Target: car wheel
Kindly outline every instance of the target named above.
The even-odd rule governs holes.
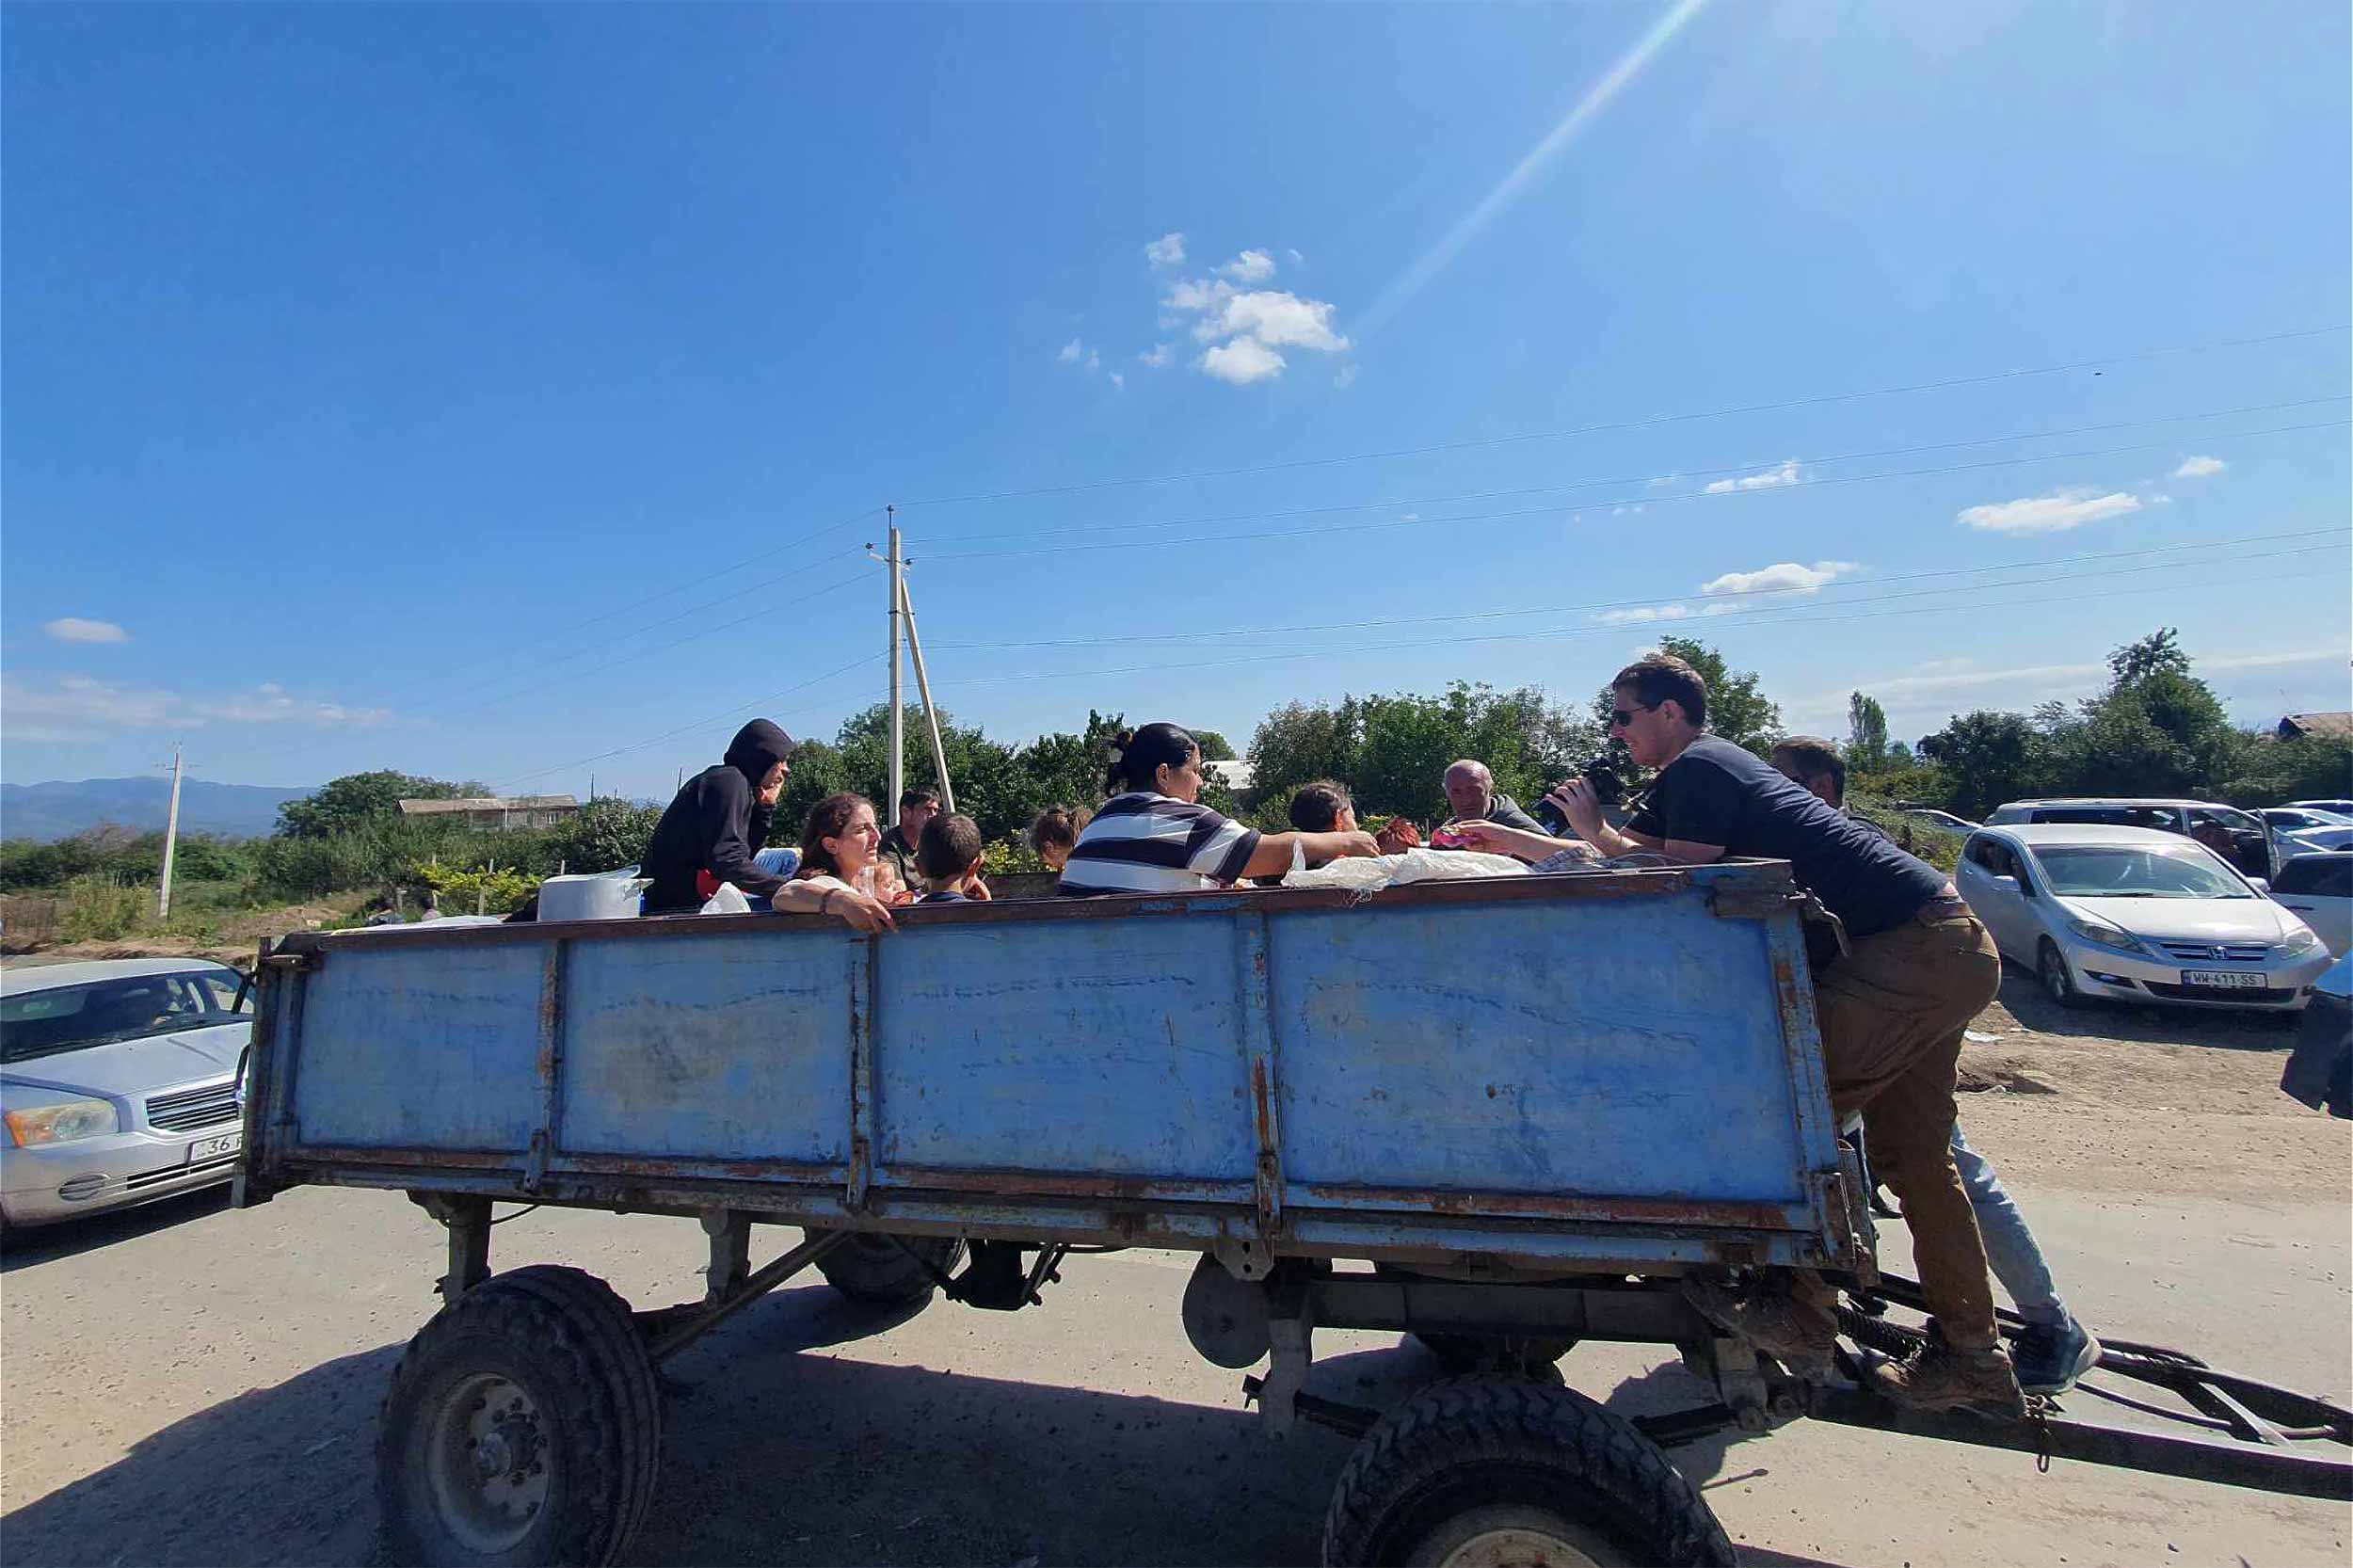
[[[2046,938],[2039,949],[2038,974],[2046,995],[2058,1006],[2071,1009],[2082,1007],[2086,1000],[2075,984],[2063,955],[2056,943]]]

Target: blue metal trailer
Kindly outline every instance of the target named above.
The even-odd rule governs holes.
[[[626,1546],[652,1490],[661,1415],[652,1367],[806,1266],[862,1300],[1032,1305],[1072,1251],[1144,1245],[1200,1252],[1183,1316],[1195,1347],[1219,1365],[1268,1368],[1244,1384],[1274,1432],[1309,1418],[1366,1434],[1331,1506],[1328,1560],[1731,1562],[1728,1540],[1659,1445],[1805,1414],[2094,1458],[2062,1425],[1903,1417],[1865,1394],[1804,1384],[1708,1325],[1677,1292],[1683,1273],[1812,1266],[1865,1289],[1876,1282],[1862,1190],[1828,1110],[1797,895],[1780,864],[1728,865],[1404,887],[1369,897],[1292,889],[918,907],[886,938],[796,916],[714,917],[296,936],[264,948],[240,1204],[306,1182],[405,1190],[448,1228],[444,1303],[395,1372],[379,1445],[379,1489],[392,1552],[410,1561],[609,1561]],[[493,1200],[694,1215],[711,1240],[704,1300],[641,1313],[577,1270],[488,1268]],[[1470,1372],[1383,1416],[1305,1394],[1316,1326],[1409,1329]],[[1562,1387],[1552,1361],[1581,1337],[1674,1346],[1721,1401],[1645,1430]],[[802,1225],[803,1243],[754,1270],[753,1224]],[[2311,1466],[2297,1490],[2344,1486],[2324,1461],[2272,1455]],[[2211,1473],[2187,1454],[2156,1466]]]

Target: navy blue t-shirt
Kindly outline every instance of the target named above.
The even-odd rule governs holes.
[[[1783,859],[1791,863],[1793,879],[1840,918],[1851,936],[1866,936],[1889,930],[1912,918],[1948,884],[1945,874],[1898,848],[1889,840],[1834,809],[1740,746],[1711,735],[1702,735],[1659,774],[1627,824],[1629,830],[1655,838],[1721,846],[1728,856]]]

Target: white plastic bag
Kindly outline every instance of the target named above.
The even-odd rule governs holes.
[[[1418,882],[1472,879],[1527,874],[1527,866],[1509,856],[1465,851],[1438,851],[1419,847],[1401,854],[1338,859],[1317,869],[1295,869],[1283,878],[1284,887],[1347,888],[1369,893],[1385,888]]]
[[[730,882],[721,884],[716,891],[701,907],[699,913],[707,915],[717,914],[728,915],[750,913],[750,907],[745,896]]]

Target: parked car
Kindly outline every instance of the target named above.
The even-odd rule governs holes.
[[[2244,875],[2201,844],[2166,830],[2094,824],[2055,823],[1983,828],[1966,842],[1955,877],[1957,888],[1992,934],[2005,957],[2032,967],[2052,1000],[2071,1008],[2092,999],[2297,1011],[2308,1004],[2312,984],[2331,963],[2328,948],[2302,920],[2259,892]]]
[[[2217,803],[2182,800],[2105,797],[2070,797],[2005,803],[1986,817],[1986,826],[2024,824],[2103,824],[2157,829],[2201,840],[2249,877],[2269,878],[2282,856],[2276,851],[2270,828],[2252,813]]]
[[[2283,859],[2309,853],[2339,851],[2353,847],[2353,825],[2297,829],[2279,835]]]
[[[1975,830],[1980,824],[1942,810],[1925,808],[1901,808],[1903,814],[1935,827],[1958,834],[1964,835]]]
[[[229,1181],[240,1148],[237,1074],[251,1033],[250,1002],[236,970],[214,962],[164,958],[10,968],[0,974],[0,1114],[8,1136],[0,1142],[0,1223],[8,1227],[38,1225],[136,1205]]]
[[[2284,832],[2288,831],[2342,826],[2353,826],[2353,817],[2341,812],[2312,808],[2282,807],[2259,809],[2254,813],[2272,828]]]
[[[2299,1022],[2298,1042],[2282,1073],[2281,1090],[2313,1109],[2324,1109],[2339,1118],[2353,1118],[2353,954],[2341,958],[2315,984],[2313,1000]]]
[[[2302,800],[2285,803],[2288,808],[2329,812],[2353,818],[2353,800],[2344,799],[2329,800]]]
[[[2298,855],[2287,860],[2271,885],[2271,898],[2295,913],[2325,941],[2332,953],[2343,957],[2353,946],[2353,849]]]

